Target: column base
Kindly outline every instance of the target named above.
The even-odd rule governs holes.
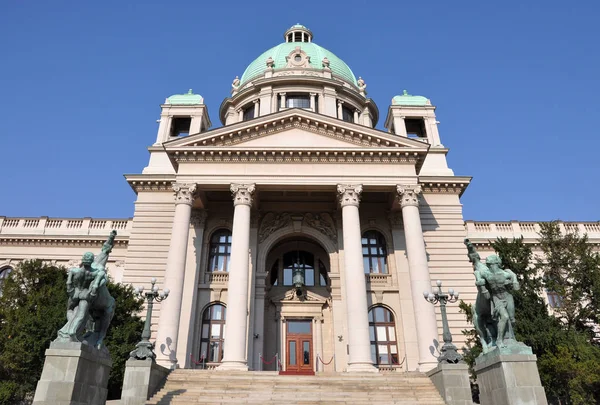
[[[174,370],[178,368],[179,368],[179,366],[177,362],[165,357],[161,358],[162,357],[157,356],[155,360],[156,363],[161,366],[170,370]]]
[[[353,373],[377,373],[380,371],[371,363],[354,363],[347,366],[346,372]]]
[[[420,361],[417,369],[420,372],[426,373],[435,368],[439,365],[438,361],[434,359],[433,361],[421,362]]]
[[[248,366],[246,362],[232,361],[229,361],[225,362],[221,362],[223,363],[214,370],[218,371],[247,371],[249,370]]]

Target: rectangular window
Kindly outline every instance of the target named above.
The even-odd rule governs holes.
[[[310,98],[309,96],[301,95],[291,95],[286,98],[286,107],[289,108],[304,108],[309,109],[310,107]]]
[[[309,365],[310,363],[310,342],[306,341],[303,341],[303,364],[305,365]]]
[[[311,332],[311,321],[289,321],[288,324],[288,333],[293,334],[310,334]]]
[[[288,286],[292,285],[292,274],[293,270],[290,268],[284,268],[283,273],[283,285]]]
[[[310,268],[306,268],[305,271],[305,285],[308,286],[313,286],[315,285],[314,274],[314,269]]]
[[[243,111],[243,121],[246,121],[254,118],[254,115],[255,109],[254,105],[250,105],[252,106],[246,107]]]
[[[288,350],[289,356],[289,364],[292,365],[296,365],[296,342],[294,341],[289,341],[289,346]]]

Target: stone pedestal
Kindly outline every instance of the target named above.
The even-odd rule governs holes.
[[[126,363],[126,365],[120,405],[142,405],[160,389],[170,371],[170,370],[157,364],[150,359],[144,360],[129,359]]]
[[[445,363],[438,363],[437,367],[431,370],[426,373],[435,385],[447,405],[473,405],[468,369],[468,365],[464,363],[455,364]]]
[[[45,354],[45,361],[41,377],[36,388],[33,404],[38,405],[105,405],[108,391],[107,386],[112,363],[109,354],[79,342],[53,342]]]
[[[536,363],[536,356],[532,354],[501,354],[498,349],[477,358],[475,368],[480,394],[480,405],[548,405],[546,395],[541,383]]]

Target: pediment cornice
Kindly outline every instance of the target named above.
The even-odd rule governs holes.
[[[301,109],[292,109],[214,130],[165,143],[164,148],[171,159],[177,164],[183,162],[235,162],[352,163],[413,164],[420,168],[428,151],[429,145],[407,138],[402,138],[374,129],[342,121]],[[298,129],[343,142],[337,147],[316,146],[288,147],[284,146],[245,146],[244,143],[293,129]]]

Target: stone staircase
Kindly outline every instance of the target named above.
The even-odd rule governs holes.
[[[335,405],[354,404],[444,405],[444,402],[430,379],[422,373],[412,372],[407,373],[397,372],[370,374],[320,373],[312,376],[279,375],[275,372],[230,372],[177,369],[169,375],[164,386],[147,404],[158,405],[226,404],[295,405],[331,404]]]

